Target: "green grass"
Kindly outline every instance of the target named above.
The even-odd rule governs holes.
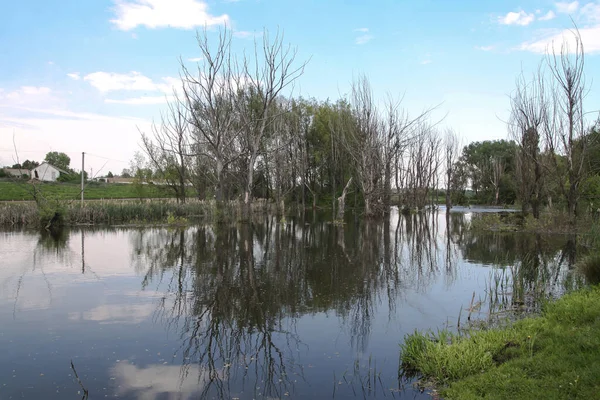
[[[448,399],[477,399],[482,398],[505,399],[570,399],[579,398],[586,399],[597,398],[600,391],[600,287],[595,287],[574,292],[546,305],[541,316],[527,318],[503,328],[483,330],[460,336],[444,330],[435,334],[417,332],[407,336],[401,346],[402,372],[407,375],[417,373],[438,388],[442,397]]]
[[[115,199],[146,198],[169,198],[174,197],[172,191],[164,187],[152,185],[116,184],[96,183],[95,182],[86,184],[84,194],[85,198],[90,200],[99,199]],[[38,183],[37,187],[44,196],[54,199],[65,200],[72,200],[80,198],[80,185],[75,183]],[[33,200],[32,193],[32,187],[30,183],[25,183],[5,181],[0,181],[0,201],[10,201]],[[191,188],[188,192],[188,197],[195,197],[195,191]]]

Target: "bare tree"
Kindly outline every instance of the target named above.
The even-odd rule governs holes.
[[[381,126],[377,113],[370,84],[366,76],[362,76],[352,83],[351,105],[353,114],[353,121],[347,121],[344,135],[338,135],[351,158],[351,162],[356,178],[357,183],[364,197],[365,216],[371,217],[376,214],[377,201],[381,194],[382,169],[383,163],[381,151],[382,147],[380,132]]]
[[[418,125],[418,136],[409,144],[407,154],[403,163],[405,175],[403,179],[406,193],[405,201],[407,206],[419,209],[423,209],[427,203],[430,190],[434,189],[436,185],[436,180],[439,170],[440,161],[439,157],[442,141],[438,134],[437,130],[426,121],[421,121]]]
[[[517,179],[519,183],[519,189],[523,212],[527,213],[530,205],[534,217],[539,218],[540,210],[542,179],[542,167],[540,155],[540,135],[546,136],[549,119],[549,102],[543,70],[540,68],[533,77],[531,81],[527,81],[522,73],[516,80],[516,88],[510,99],[511,105],[511,116],[509,124],[509,131],[511,135],[519,145],[519,154],[516,155],[518,167]]]
[[[237,96],[235,82],[235,66],[231,53],[231,31],[225,27],[220,31],[216,45],[212,47],[209,43],[208,35],[206,29],[201,33],[197,33],[197,43],[202,55],[202,60],[198,65],[196,71],[190,71],[182,60],[180,63],[183,87],[183,95],[182,99],[194,132],[194,145],[191,151],[195,157],[201,157],[209,160],[208,165],[211,166],[216,188],[216,200],[219,205],[224,199],[225,171],[241,154],[241,148],[237,143],[242,127],[235,103]],[[208,163],[200,163],[197,168],[205,167]],[[203,174],[199,169],[198,173]]]
[[[253,59],[244,56],[243,60],[236,64],[236,73],[233,77],[238,96],[235,103],[237,111],[242,123],[242,141],[244,145],[247,158],[243,200],[244,218],[248,218],[252,201],[252,191],[254,183],[254,174],[256,163],[264,144],[265,136],[276,115],[274,104],[276,100],[284,90],[292,85],[296,79],[302,75],[307,62],[296,63],[297,50],[289,45],[284,45],[283,33],[277,32],[272,42],[266,29],[262,39],[262,45],[255,41],[254,55]]]
[[[505,164],[503,158],[499,156],[494,156],[490,161],[491,167],[490,165],[491,170],[490,179],[492,186],[494,189],[495,198],[494,196],[494,204],[497,205],[499,204],[500,184],[505,171]]]
[[[567,203],[569,217],[574,223],[577,212],[577,206],[579,195],[578,188],[584,176],[584,159],[583,155],[586,146],[585,125],[585,114],[583,104],[587,91],[584,71],[585,61],[583,44],[579,30],[575,27],[571,32],[573,36],[574,48],[569,44],[568,37],[563,40],[558,55],[554,47],[546,54],[546,63],[554,81],[552,103],[552,115],[550,127],[547,131],[547,143],[549,151],[553,156],[555,168],[557,166],[556,155],[561,154],[566,158],[566,180],[568,187],[564,192]],[[560,170],[556,168],[555,172],[559,175]]]
[[[346,184],[342,192],[341,196],[339,196],[337,200],[338,202],[337,216],[337,220],[343,222],[345,210],[345,201],[348,190],[352,182],[352,177],[351,177]]]
[[[452,202],[451,191],[455,173],[455,169],[460,153],[460,142],[457,133],[451,129],[447,129],[444,141],[444,147],[445,153],[444,157],[445,163],[445,175],[446,193],[445,195],[446,211],[449,212],[452,206]]]
[[[181,101],[176,92],[174,92],[174,101],[168,102],[168,109],[166,113],[161,113],[161,124],[152,123],[152,136],[142,133],[142,148],[148,157],[151,164],[165,182],[174,192],[179,202],[186,202],[186,185],[188,181],[188,167],[190,147],[189,143],[190,137],[190,130],[188,110]]]

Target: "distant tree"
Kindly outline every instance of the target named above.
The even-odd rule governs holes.
[[[110,171],[109,171],[107,175],[108,178],[110,178],[114,177],[113,173]]]
[[[130,169],[124,168],[121,173],[120,176],[123,178],[131,178],[131,173]]]
[[[45,159],[46,162],[58,168],[68,171],[70,167],[70,157],[64,153],[60,152],[50,152],[46,154]]]
[[[515,155],[517,152],[517,145],[514,141],[498,140],[493,141],[473,142],[463,148],[461,160],[465,165],[472,188],[475,192],[477,201],[490,204],[497,204],[509,201],[509,199],[514,198],[514,194],[509,193],[508,189],[514,186],[510,180],[514,179],[515,163]],[[509,181],[507,177],[511,178]]]
[[[31,170],[37,167],[40,163],[36,161],[30,160],[25,160],[21,165],[21,167],[22,169]]]

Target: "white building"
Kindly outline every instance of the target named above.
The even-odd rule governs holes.
[[[31,178],[41,181],[45,181],[52,182],[56,181],[61,174],[67,174],[69,173],[46,162],[44,162],[32,170],[31,171]]]

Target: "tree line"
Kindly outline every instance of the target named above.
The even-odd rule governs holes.
[[[497,205],[519,203],[537,219],[543,206],[564,203],[569,215],[575,218],[580,194],[599,187],[597,150],[598,124],[588,123],[583,101],[588,90],[585,82],[583,45],[578,31],[573,29],[574,49],[565,42],[559,51],[550,50],[531,81],[520,75],[510,98],[511,116],[508,122],[510,140],[475,142],[461,148],[459,134],[450,129],[442,130],[433,118],[435,105],[411,116],[402,98],[390,96],[383,102],[377,101],[367,77],[361,75],[352,82],[350,93],[335,101],[322,101],[293,96],[293,87],[308,63],[297,59],[297,49],[286,44],[280,32],[273,37],[266,30],[251,52],[240,55],[233,52],[231,31],[226,28],[219,32],[216,43],[211,44],[206,31],[197,33],[197,43],[204,59],[193,70],[180,61],[181,86],[175,89],[166,109],[150,131],[141,133],[143,154],[138,154],[131,173],[143,176],[160,176],[181,202],[186,202],[186,187],[193,185],[200,199],[216,199],[217,204],[237,199],[247,211],[255,197],[274,200],[280,212],[284,212],[286,203],[292,202],[303,207],[331,206],[335,215],[342,216],[347,194],[352,193],[354,201],[369,217],[384,214],[395,204],[407,209],[421,209],[439,201],[439,195],[445,193],[446,206],[467,201],[471,190],[477,202]]]

